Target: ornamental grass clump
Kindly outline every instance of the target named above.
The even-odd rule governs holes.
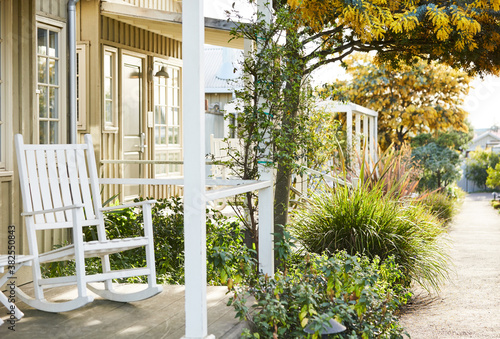
[[[446,252],[446,242],[443,236],[444,231],[438,219],[434,216],[420,203],[384,192],[384,186],[380,184],[371,185],[370,190],[365,183],[353,188],[339,186],[312,196],[307,204],[296,210],[293,216],[292,233],[307,251],[320,254],[326,252],[332,254],[344,249],[350,255],[361,254],[371,258],[380,257],[382,261],[393,255],[405,276],[406,284],[414,281],[428,289],[438,290],[441,283],[448,278],[448,256]]]
[[[458,199],[444,192],[438,191],[432,191],[434,192],[424,193],[417,199],[425,206],[440,220],[445,224],[449,223],[456,214],[458,209]]]

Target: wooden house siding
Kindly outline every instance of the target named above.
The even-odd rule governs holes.
[[[123,1],[135,6],[141,7],[142,8],[146,8],[150,9],[167,11],[172,12],[176,12],[181,13],[181,1],[177,0],[123,0]]]
[[[101,19],[101,38],[103,42],[115,46],[118,44],[129,49],[143,53],[155,54],[156,56],[165,57],[169,57],[178,59],[182,59],[182,42],[151,32],[144,29],[130,25],[108,17],[102,16]]]
[[[36,0],[35,4],[36,8],[37,14],[44,15],[49,15],[47,16],[63,19],[65,20],[67,17],[67,6],[68,0]]]

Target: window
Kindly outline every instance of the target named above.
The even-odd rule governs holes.
[[[181,71],[179,66],[168,64],[160,61],[155,63],[153,70],[154,92],[154,129],[155,151],[155,160],[181,161],[181,131],[180,82]],[[157,165],[155,170],[156,176],[164,176],[181,175],[181,164],[169,164],[167,165]],[[158,71],[167,71],[168,77],[163,76],[161,77],[157,76]]]
[[[87,114],[86,109],[87,76],[87,59],[88,61],[87,52],[87,44],[78,44],[76,51],[76,80],[77,94],[76,103],[77,125],[78,130],[86,130],[86,118]]]
[[[62,78],[61,70],[64,70],[64,64],[65,55],[60,53],[66,49],[60,44],[65,36],[62,32],[62,28],[39,22],[37,26],[37,56],[38,90],[38,135],[39,143],[44,144],[52,144],[61,142],[61,131],[63,123],[62,119],[63,115],[61,111],[64,94],[62,90]]]
[[[118,70],[117,53],[117,49],[105,46],[103,52],[103,109],[104,131],[117,131],[117,109],[118,105],[117,90]]]

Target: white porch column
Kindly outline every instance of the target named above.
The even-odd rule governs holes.
[[[258,231],[259,265],[259,270],[270,276],[274,276],[274,238],[272,234],[274,229],[274,189],[272,184],[270,187],[263,189],[259,191],[259,227]],[[271,23],[271,13],[269,9],[272,8],[272,0],[257,0],[258,12],[262,13],[267,24]],[[259,165],[260,180],[264,180],[273,181],[273,167],[266,167],[264,163]],[[269,140],[270,136],[267,133],[264,139]]]
[[[182,19],[183,45],[183,89],[182,93],[183,107],[184,175],[184,226],[185,248],[185,338],[201,339],[206,338],[216,338],[212,336],[207,336],[206,265],[206,231],[205,164],[204,153],[205,149],[204,106],[204,57],[204,27],[203,0],[183,1]]]

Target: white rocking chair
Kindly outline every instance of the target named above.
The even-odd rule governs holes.
[[[152,200],[112,207],[102,208],[94,151],[90,134],[85,136],[85,144],[24,145],[22,136],[18,134],[15,138],[16,150],[23,204],[30,253],[33,257],[33,274],[34,298],[30,297],[18,288],[17,293],[22,301],[37,309],[50,312],[62,312],[76,309],[94,300],[92,296],[87,295],[87,289],[106,299],[122,302],[128,302],[149,298],[161,292],[162,287],[156,285],[156,278],[151,209]],[[111,240],[107,239],[103,216],[103,212],[142,205],[144,218],[144,236]],[[126,251],[138,247],[144,247],[147,267],[111,271],[109,255],[115,253]],[[71,229],[73,243],[44,253],[38,252],[37,231],[59,229]],[[45,263],[75,259],[76,275],[43,279],[41,275],[40,264]],[[117,293],[113,288],[111,280],[133,276],[148,276],[148,286],[141,291],[127,294]],[[75,299],[64,302],[49,302],[44,297],[43,288],[76,284],[78,295]],[[87,275],[85,269],[85,258],[101,257],[102,273]],[[84,241],[83,227],[96,226],[98,241]],[[99,289],[87,283],[104,282],[104,289]]]

